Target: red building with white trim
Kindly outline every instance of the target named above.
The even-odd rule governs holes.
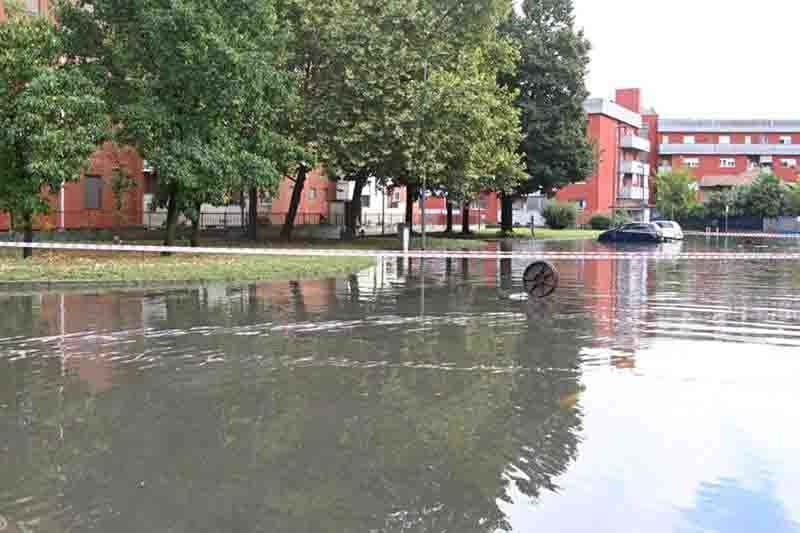
[[[636,89],[617,90],[615,100],[589,99],[585,104],[588,137],[596,144],[597,172],[585,181],[566,186],[556,194],[558,200],[578,203],[583,210],[580,222],[585,222],[595,213],[609,214],[615,210],[625,210],[636,220],[649,220],[653,209],[655,194],[655,178],[659,173],[685,167],[697,181],[699,201],[708,193],[750,183],[762,172],[772,172],[786,182],[798,182],[798,166],[800,162],[800,120],[722,120],[662,119],[655,112],[642,107],[640,90]]]

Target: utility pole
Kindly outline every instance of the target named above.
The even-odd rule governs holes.
[[[427,179],[426,166],[423,161],[423,164],[419,166],[422,177],[421,204],[422,226],[421,224],[422,242],[421,247],[423,251],[426,250],[426,205]],[[423,117],[427,100],[428,70],[428,66],[427,61],[423,63],[423,97],[421,105],[421,109],[419,115],[419,144],[418,149],[421,148],[423,136],[422,132],[424,123]]]

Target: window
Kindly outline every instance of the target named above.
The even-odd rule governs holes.
[[[310,200],[316,200],[317,196],[317,189],[313,187],[310,187],[307,193],[307,199]]]
[[[783,159],[781,160],[781,164],[783,168],[796,168],[797,166],[797,160],[793,158],[786,158],[788,159]]]
[[[361,204],[362,208],[370,208],[371,204],[371,196],[369,195],[363,195],[361,198]]]
[[[102,209],[103,183],[103,178],[98,176],[85,176],[85,209]]]
[[[158,185],[157,180],[157,175],[150,173],[146,173],[144,176],[144,194],[153,194],[157,192]]]
[[[731,137],[727,135],[722,135],[720,136],[719,137],[719,144],[730,144],[731,142]]]
[[[760,138],[760,143],[763,144],[767,144],[769,143],[768,136],[766,135],[762,135]]]
[[[748,145],[751,144],[752,144],[752,136],[745,136],[744,141],[744,143]]]
[[[788,145],[792,144],[792,137],[790,136],[781,136],[780,139],[780,144],[784,145]]]
[[[720,161],[720,168],[736,168],[736,159],[734,158],[721,158]]]
[[[40,14],[39,0],[25,0],[24,4],[26,11],[32,14]]]
[[[662,138],[662,143],[664,144],[668,144],[670,143],[670,139],[668,135],[663,135]]]
[[[393,189],[391,195],[390,208],[398,208],[400,205],[401,197],[400,190],[398,189]]]
[[[586,209],[588,205],[587,200],[583,200],[583,199],[577,201],[577,206],[580,211],[582,211]]]
[[[683,163],[684,161],[684,165],[688,168],[699,168],[700,164],[699,158],[684,158]]]
[[[695,144],[695,136],[684,136],[683,141],[684,144]]]

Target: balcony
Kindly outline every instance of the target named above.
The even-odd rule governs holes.
[[[629,149],[649,153],[651,150],[651,145],[649,141],[645,138],[640,137],[631,135],[632,136],[626,136],[622,138],[621,145],[623,149]]]
[[[625,174],[631,174],[645,176],[649,175],[650,169],[649,165],[645,163],[638,161],[622,161],[620,168],[620,173]]]
[[[739,155],[762,156],[800,155],[800,145],[796,144],[789,144],[785,145],[781,144],[660,144],[659,153],[664,156],[671,155],[678,155],[689,156],[698,155],[731,156]]]
[[[649,191],[647,188],[639,187],[625,187],[619,190],[618,196],[620,200],[640,200],[644,201],[649,199]]]

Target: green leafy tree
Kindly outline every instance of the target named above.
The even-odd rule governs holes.
[[[572,203],[568,203],[552,202],[546,206],[542,214],[545,219],[548,226],[552,229],[564,229],[574,227],[577,220],[578,210],[576,204]]]
[[[789,186],[788,197],[788,207],[792,214],[796,215],[800,215],[800,184],[795,183]]]
[[[65,182],[78,181],[89,163],[89,158],[105,137],[108,125],[101,91],[71,63],[62,61],[62,41],[54,24],[45,17],[29,17],[18,5],[9,3],[8,20],[0,25],[0,169],[0,210],[10,213],[13,230],[24,232],[24,242],[32,242],[35,217],[50,212],[51,204],[42,193],[57,193]],[[25,248],[24,257],[30,257],[33,249]]]
[[[332,179],[346,179],[356,181],[347,224],[352,227],[360,212],[361,188],[372,175],[384,184],[408,186],[407,218],[411,217],[411,207],[420,185],[420,159],[428,150],[422,148],[423,117],[429,89],[425,72],[433,79],[439,72],[454,72],[464,55],[470,55],[493,34],[496,25],[508,12],[510,4],[503,0],[481,0],[467,4],[458,0],[389,0],[377,6],[369,0],[336,0],[327,3],[293,0],[294,35],[299,36],[293,43],[294,66],[302,100],[298,117],[306,123],[305,139]],[[289,236],[292,216],[296,211],[304,181],[299,171],[284,235]],[[318,44],[308,42],[312,35]]]
[[[738,216],[743,214],[743,207],[744,195],[746,188],[737,187],[728,190],[712,192],[706,198],[704,202],[706,215],[713,218],[720,219],[726,216]]]
[[[520,148],[526,162],[528,178],[515,190],[515,194],[527,194],[541,190],[548,194],[566,184],[584,179],[593,173],[596,163],[594,149],[586,134],[586,115],[582,106],[588,95],[586,84],[590,46],[582,31],[575,29],[574,7],[572,0],[525,0],[521,6],[521,13],[515,13],[499,30],[519,44],[521,59],[514,74],[502,79],[505,84],[519,91],[517,104],[521,110],[523,139]],[[513,231],[512,195],[503,195],[502,226],[504,231]]]
[[[744,208],[747,215],[773,218],[782,215],[786,212],[789,206],[789,189],[776,175],[766,173],[759,176],[746,190],[744,197]]]
[[[179,215],[206,203],[221,204],[233,188],[275,190],[295,159],[299,148],[292,138],[279,132],[279,123],[294,94],[288,73],[284,71],[286,32],[278,23],[275,1],[211,0],[200,2],[177,2],[141,0],[76,0],[63,3],[58,16],[69,39],[69,56],[88,60],[82,62],[97,84],[106,88],[117,139],[136,148],[158,171],[156,206],[167,208],[166,245],[174,244]]]
[[[661,214],[672,219],[681,219],[686,217],[691,209],[696,203],[696,183],[690,172],[685,169],[675,169],[670,172],[660,174],[656,180],[656,207]]]
[[[464,57],[455,71],[441,71],[433,73],[423,98],[423,120],[420,147],[424,149],[418,158],[418,167],[427,176],[429,188],[447,191],[448,204],[448,228],[452,229],[452,203],[467,204],[484,191],[511,191],[524,177],[524,170],[517,150],[521,137],[519,126],[519,111],[514,105],[515,92],[497,85],[496,79],[499,70],[512,68],[517,54],[509,42],[498,41],[477,49],[470,55]],[[469,217],[464,216],[463,233],[469,233]]]

